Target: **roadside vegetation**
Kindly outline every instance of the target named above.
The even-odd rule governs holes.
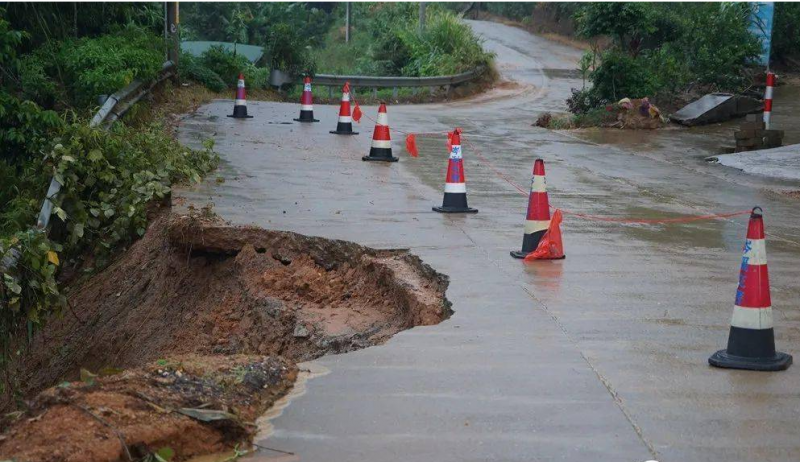
[[[705,93],[721,91],[739,93],[746,92],[758,82],[763,69],[753,64],[761,49],[758,39],[748,31],[752,11],[749,3],[637,3],[631,2],[609,3],[594,2],[590,3],[556,3],[533,6],[531,10],[514,4],[496,3],[488,6],[488,12],[519,21],[524,25],[536,24],[537,31],[555,31],[586,42],[591,46],[579,64],[584,82],[583,88],[575,89],[567,102],[574,118],[552,117],[553,123],[560,126],[577,127],[615,123],[619,102],[624,98],[635,100],[644,98],[668,111],[673,110]],[[795,32],[800,16],[800,5],[789,3],[776,3],[772,50],[773,65],[785,66],[800,65],[800,36]]]
[[[88,126],[90,117],[99,104],[98,98],[115,92],[136,79],[147,81],[156,78],[164,60],[160,4],[9,4],[8,10],[0,9],[0,194],[0,260],[19,252],[18,264],[0,280],[0,366],[4,372],[1,391],[6,395],[16,389],[15,379],[9,372],[12,361],[50,317],[68,309],[60,281],[102,268],[115,252],[146,232],[148,207],[169,196],[171,184],[196,180],[216,166],[217,158],[210,143],[202,150],[190,150],[176,143],[160,119],[142,118],[134,125],[123,119],[106,131]],[[33,229],[50,180],[54,177],[64,186],[56,199],[49,234]]]
[[[483,49],[479,40],[454,12],[435,4],[428,5],[426,27],[419,31],[418,3],[352,3],[351,42],[345,43],[345,8],[343,4],[332,5],[327,12],[299,3],[221,4],[213,3],[188,3],[182,10],[182,39],[187,40],[227,41],[264,47],[264,58],[255,64],[220,48],[213,48],[198,57],[185,54],[181,56],[183,77],[197,81],[216,92],[235,85],[238,72],[243,72],[250,88],[264,88],[270,69],[278,69],[296,75],[323,73],[386,76],[431,76],[453,74],[479,68],[490,70],[493,56]],[[286,93],[288,98],[299,96],[299,86],[295,86]],[[391,90],[383,90],[381,96],[388,96]],[[323,91],[314,95],[325,98]]]

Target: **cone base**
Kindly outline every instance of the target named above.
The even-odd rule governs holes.
[[[723,368],[762,371],[779,371],[786,370],[792,364],[793,360],[792,356],[781,352],[776,352],[775,357],[763,358],[754,358],[731,355],[725,350],[719,350],[708,359],[709,364],[716,367]]]
[[[319,122],[319,120],[314,118],[313,111],[306,111],[302,110],[301,109],[299,118],[293,119],[294,121],[301,122],[305,122],[309,123],[314,122]]]
[[[478,209],[468,207],[464,208],[460,207],[452,207],[439,206],[435,207],[431,207],[433,211],[441,213],[478,213]]]
[[[392,162],[396,162],[400,159],[396,157],[387,157],[367,156],[363,156],[361,161],[375,161]]]
[[[309,123],[314,122],[320,122],[320,120],[316,119],[305,119],[295,118],[294,121],[301,122]]]
[[[510,254],[513,258],[522,259],[524,259],[527,255],[531,253],[532,252],[516,251],[511,251]],[[542,258],[539,260],[562,260],[566,258],[566,256],[565,255],[557,258]]]
[[[239,105],[241,106],[234,106],[234,110],[232,115],[228,115],[227,117],[236,118],[253,118],[253,116],[249,116],[247,113],[247,106]]]
[[[329,133],[333,134],[342,135],[357,135],[360,133],[352,131],[348,132],[344,131],[330,131]]]

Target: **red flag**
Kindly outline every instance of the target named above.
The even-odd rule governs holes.
[[[452,141],[453,133],[448,131],[447,134],[447,151],[449,154],[452,150]]]
[[[409,153],[412,157],[419,157],[418,149],[416,143],[416,139],[414,134],[408,134],[406,138],[406,148]]]
[[[359,122],[362,116],[362,112],[360,109],[360,107],[357,102],[354,101],[354,109],[352,115],[352,119],[357,122],[361,123]]]
[[[548,229],[542,237],[536,249],[523,259],[527,262],[542,259],[559,259],[564,257],[563,242],[560,227],[562,220],[562,213],[560,209],[556,209],[551,219],[550,225]]]

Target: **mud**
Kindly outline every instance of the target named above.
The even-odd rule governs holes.
[[[71,309],[44,329],[25,356],[18,373],[23,395],[30,396],[63,380],[76,380],[82,367],[92,372],[118,367],[127,371],[119,378],[98,379],[99,389],[83,387],[51,388],[32,400],[26,415],[10,424],[0,445],[0,454],[30,461],[82,460],[118,460],[120,443],[92,426],[69,426],[74,418],[93,418],[74,404],[121,419],[112,423],[129,441],[140,442],[150,450],[174,440],[182,450],[174,460],[233,447],[229,442],[250,436],[247,431],[211,430],[216,436],[189,438],[182,436],[198,425],[180,416],[152,416],[147,404],[123,390],[144,388],[144,394],[155,394],[151,364],[163,358],[233,358],[237,355],[255,355],[269,361],[286,361],[286,374],[267,387],[268,396],[235,409],[249,421],[286,390],[283,382],[292,376],[295,362],[383,343],[397,332],[418,325],[433,325],[451,316],[450,303],[443,297],[449,280],[404,250],[379,251],[348,242],[249,227],[232,227],[214,219],[161,213],[151,224],[145,236],[105,271],[74,286],[69,295]],[[213,394],[197,386],[191,395],[162,397],[171,407],[196,405]],[[236,388],[223,392],[218,399],[236,402]],[[95,454],[85,452],[87,446],[107,448]],[[140,437],[138,424],[154,435]],[[59,452],[44,450],[58,442]]]
[[[297,368],[288,361],[276,358],[248,356],[188,356],[169,359],[106,377],[91,378],[85,375],[84,381],[65,383],[47,390],[31,401],[27,412],[16,419],[0,443],[0,457],[23,461],[67,461],[71,462],[141,460],[149,455],[166,449],[175,454],[175,460],[227,450],[248,439],[254,433],[254,420],[291,387],[297,375]]]

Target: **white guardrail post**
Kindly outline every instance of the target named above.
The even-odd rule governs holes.
[[[177,66],[171,61],[167,61],[163,64],[161,72],[157,78],[148,85],[144,82],[135,81],[119,91],[109,96],[89,123],[90,127],[101,127],[106,128],[123,115],[137,102],[145,95],[151,91],[154,86],[175,74]],[[62,186],[54,176],[51,180],[36,223],[36,229],[46,233],[54,205],[53,201],[57,196]],[[18,249],[9,249],[8,253],[0,262],[0,274],[6,273],[15,267],[21,254]]]

